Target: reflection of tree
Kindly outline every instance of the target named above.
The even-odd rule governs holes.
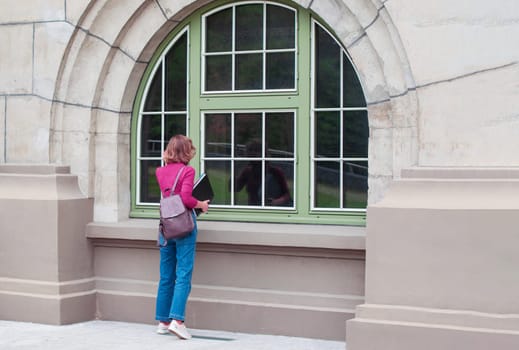
[[[266,127],[267,143],[270,150],[274,150],[281,151],[278,153],[288,153],[291,157],[293,154],[294,115],[291,111],[287,113],[267,113],[266,120]],[[269,155],[273,156],[274,154]]]
[[[178,40],[167,54],[165,59],[166,63],[165,90],[165,108],[169,111],[186,111],[186,106],[187,68],[187,32]]]
[[[235,146],[248,144],[253,140],[258,140],[260,147],[261,147],[261,138],[262,130],[261,113],[253,113],[247,114],[245,113],[235,114]],[[262,157],[261,148],[260,149],[260,153],[253,156],[255,157]],[[239,153],[238,148],[236,148],[236,152]]]

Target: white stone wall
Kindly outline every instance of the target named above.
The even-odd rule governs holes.
[[[459,166],[515,166],[519,165],[519,79],[519,0],[463,0],[459,1],[443,0],[426,1],[406,0],[386,0],[385,5],[401,37],[416,84],[420,107],[419,120],[419,161],[420,165]]]
[[[65,1],[59,0],[43,0],[25,1],[3,0],[0,4],[0,40],[2,44],[0,50],[0,88],[1,104],[0,121],[2,125],[0,129],[0,162],[21,163],[49,163],[49,138],[51,127],[51,108],[57,74],[65,48],[70,38],[73,26],[66,21]]]
[[[347,49],[358,70],[369,104],[370,132],[370,203],[382,198],[390,180],[400,176],[400,170],[411,165],[449,165],[482,166],[519,165],[519,101],[518,97],[519,65],[519,2],[515,0],[464,0],[460,1],[440,0],[296,0],[296,4],[312,10],[330,25]],[[186,16],[211,0],[38,0],[26,1],[4,0],[0,2],[0,153],[0,162],[70,164],[72,173],[78,175],[82,191],[95,199],[95,221],[117,221],[128,217],[129,208],[130,120],[136,91],[146,64],[168,32]]]

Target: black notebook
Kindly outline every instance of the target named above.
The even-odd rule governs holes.
[[[212,200],[214,196],[214,193],[210,182],[208,176],[204,172],[199,178],[196,182],[193,187],[192,196],[201,201],[208,200]],[[196,207],[195,211],[197,216],[203,211]]]

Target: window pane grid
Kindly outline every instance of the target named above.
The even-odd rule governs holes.
[[[237,93],[279,91],[296,91],[297,76],[296,19],[296,10],[291,8],[265,1],[261,2],[241,3],[225,7],[209,13],[203,16],[203,39],[206,43],[202,47],[202,60],[203,64],[202,81],[202,92],[214,94],[225,93]],[[262,4],[261,48],[237,48],[237,41],[242,39],[237,34],[238,29],[243,31],[241,17],[237,17],[237,9],[242,9],[259,5]],[[291,35],[289,46],[284,42],[284,47],[277,47],[278,43],[270,48],[267,39],[267,32],[269,25],[267,18],[267,13],[275,13],[275,11],[288,11],[293,19],[293,24],[290,31]],[[219,16],[230,8],[232,12],[231,37],[231,50],[225,50],[212,48],[208,49],[208,35],[207,31],[213,21],[212,17]],[[279,71],[274,71],[269,74],[270,66],[268,61],[283,53],[291,55],[290,62],[280,76]],[[256,54],[261,55],[261,74],[257,77],[252,76],[256,70],[250,67],[249,59],[243,58],[238,65],[238,57],[247,54]],[[273,28],[270,37],[274,38],[281,33],[288,32],[282,28]],[[225,69],[220,58],[230,57],[229,67]],[[252,28],[243,34],[246,38],[256,28]],[[250,35],[253,41],[254,34]],[[242,79],[239,83],[238,78]]]
[[[226,184],[224,188],[217,188],[213,206],[217,208],[293,209],[292,197],[295,186],[295,156],[283,157],[269,156],[270,151],[278,155],[281,151],[273,150],[267,146],[267,134],[268,128],[267,121],[272,119],[275,127],[283,117],[287,118],[291,128],[289,133],[292,145],[289,149],[294,150],[295,111],[271,111],[217,111],[205,112],[202,117],[203,123],[203,140],[215,139],[214,133],[226,133],[221,128],[215,127],[214,119],[222,115],[230,115],[230,121],[227,127],[231,129],[229,140],[231,144],[226,146],[222,141],[217,145],[212,142],[204,141],[203,153],[201,157],[203,171],[208,173],[211,178],[217,178],[215,183]],[[230,168],[229,179],[220,180],[221,174],[216,169],[222,166]],[[220,147],[220,151],[224,153],[212,156],[207,154],[208,149],[217,149],[213,146]],[[229,149],[229,154],[225,154],[225,148]],[[229,198],[229,202],[225,202],[224,198]],[[221,193],[229,190],[229,194]],[[279,147],[278,143],[273,147]]]
[[[154,174],[154,168],[163,165],[162,152],[165,148],[170,131],[168,125],[175,127],[176,123],[166,119],[177,116],[183,119],[181,128],[187,135],[187,103],[171,103],[171,111],[166,106],[166,93],[168,78],[167,70],[178,70],[186,72],[189,59],[189,54],[186,44],[183,52],[177,50],[180,44],[181,49],[184,42],[188,43],[188,29],[187,27],[176,36],[176,37],[164,51],[156,63],[156,68],[152,73],[143,97],[147,101],[160,99],[160,107],[156,110],[146,110],[147,103],[142,103],[139,113],[137,145],[136,177],[141,180],[136,182],[136,205],[157,205],[160,195]],[[185,90],[179,93],[181,99],[188,99],[187,80],[178,86]],[[160,91],[151,88],[151,84],[160,80]],[[172,54],[185,55],[185,59],[175,60],[176,56],[167,56]],[[160,119],[159,125],[153,125],[153,119]],[[160,133],[153,128],[160,127]],[[158,154],[153,156],[144,152]],[[178,80],[175,87],[179,85]],[[169,63],[166,57],[170,58]],[[146,127],[142,124],[146,123]]]
[[[359,211],[366,210],[362,208],[354,208],[350,206],[359,206],[358,201],[362,199],[358,189],[364,189],[363,183],[367,183],[367,168],[359,168],[360,164],[367,163],[367,152],[363,158],[346,152],[345,143],[351,135],[345,135],[347,113],[364,112],[367,116],[367,108],[365,104],[360,102],[358,106],[346,105],[345,95],[346,64],[351,64],[345,51],[327,31],[314,21],[312,27],[313,37],[323,40],[324,58],[319,60],[320,50],[317,45],[313,47],[312,64],[315,81],[325,83],[313,84],[312,101],[312,125],[313,131],[311,160],[312,164],[312,194],[311,209],[330,211],[336,210]],[[322,72],[329,76],[334,69],[338,70],[331,75],[339,78],[336,87],[338,91],[333,92],[334,86],[326,83],[326,79],[316,77]],[[346,144],[349,148],[348,152],[355,150],[364,145],[353,142],[359,138]],[[333,142],[333,134],[338,136],[338,144]],[[352,130],[362,135],[363,130]],[[318,89],[327,89],[324,94]],[[318,97],[323,101],[318,106]],[[318,70],[317,63],[318,59],[320,65]],[[331,104],[337,96],[336,102]],[[356,200],[349,200],[350,196]],[[335,131],[334,124],[338,127]],[[350,67],[347,71],[353,71]],[[365,172],[366,177],[362,178]]]
[[[247,220],[246,215],[252,214],[263,220],[306,222],[313,217],[324,222],[343,221],[343,212],[354,212],[349,218],[361,218],[365,208],[361,206],[367,191],[367,160],[367,133],[357,133],[358,126],[367,127],[367,108],[355,69],[341,44],[304,10],[299,14],[287,5],[264,1],[253,0],[224,5],[196,18],[190,24],[199,26],[193,47],[188,45],[187,52],[202,59],[192,61],[195,72],[188,69],[185,77],[167,65],[181,60],[166,54],[183,32],[178,33],[161,55],[156,55],[146,83],[142,85],[143,97],[139,105],[137,121],[132,125],[137,131],[135,138],[133,174],[137,177],[132,215],[140,216],[147,206],[157,206],[154,172],[155,167],[162,164],[161,154],[173,129],[178,128],[179,120],[185,120],[186,135],[188,124],[188,106],[196,106],[190,121],[192,130],[198,130],[193,139],[199,151],[196,160],[200,160],[200,171],[209,173],[211,180],[224,194],[217,203],[213,201],[215,219],[225,219],[229,213],[228,209],[244,209],[234,212],[243,220]],[[292,197],[303,196],[296,214],[293,200],[289,205],[275,205],[266,193],[269,189],[269,164],[280,167],[286,176]],[[246,188],[236,193],[237,176],[250,163],[257,164],[260,193],[255,203],[248,203]],[[320,86],[336,90],[321,94],[321,104],[316,98],[315,51],[318,47],[326,49],[328,55],[320,64],[319,69],[334,82],[328,85],[322,77]],[[210,135],[215,131],[211,126],[205,127],[206,116],[213,113],[228,114],[228,135],[222,141]],[[262,146],[260,156],[247,156],[246,151],[247,138],[242,134],[251,130]],[[212,72],[221,72],[220,67],[229,78],[213,90],[208,69],[212,66]],[[285,103],[275,94],[261,94],[265,92],[285,94],[296,90],[296,84],[303,84],[302,94]],[[276,131],[291,124],[293,140],[285,143]],[[269,113],[285,113],[292,112],[293,122],[283,123],[283,114],[269,119]],[[198,79],[187,88],[185,97],[177,88],[194,76]],[[309,116],[310,123],[305,119],[300,129],[296,127],[296,112],[302,116]],[[244,115],[259,113],[252,129]],[[296,141],[299,136],[303,142],[300,149],[296,148]],[[326,65],[327,60],[335,65],[332,72]],[[220,16],[208,22],[208,17],[221,12]],[[214,32],[207,38],[208,25]],[[284,71],[293,70],[293,75],[283,75]],[[302,83],[297,81],[297,76],[306,77]],[[296,37],[311,39],[300,43]],[[151,90],[156,98],[147,100]],[[325,140],[324,145],[317,145],[318,139]],[[325,124],[320,124],[320,115],[324,116]],[[214,180],[214,171],[222,174]],[[309,132],[310,143],[304,146]],[[315,38],[319,28],[321,37]],[[301,34],[296,28],[301,24]]]

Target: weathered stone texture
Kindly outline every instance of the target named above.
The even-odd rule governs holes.
[[[7,136],[6,153],[6,162],[17,163],[47,163],[49,160],[49,144],[50,114],[51,104],[49,101],[33,96],[11,96],[6,99],[6,132]]]
[[[47,98],[52,99],[54,95],[56,81],[59,68],[65,53],[65,50],[70,39],[74,28],[69,24],[65,22],[53,22],[51,23],[39,23],[35,24],[34,42],[34,93],[43,96]]]
[[[65,4],[63,0],[32,0],[28,1],[10,0],[2,0],[0,3],[0,24],[7,23],[21,23],[64,20],[65,16],[64,4]]]
[[[421,1],[391,0],[385,4],[399,32],[405,47],[417,84],[421,85],[433,82],[452,78],[484,69],[498,66],[519,60],[519,50],[517,44],[512,44],[511,39],[519,37],[519,2],[512,0],[487,1],[483,0],[453,2],[449,0]]]
[[[429,86],[418,90],[420,102],[420,165],[469,166],[519,166],[519,158],[517,154],[519,147],[519,112],[518,99],[519,63],[505,68],[480,73],[461,79]]]
[[[33,24],[25,24],[23,25],[12,25],[0,26],[0,41],[2,44],[0,48],[0,94],[28,93],[32,92],[33,49]]]
[[[6,140],[5,119],[5,108],[6,98],[4,97],[0,97],[0,163],[5,163],[5,147],[4,147]]]

